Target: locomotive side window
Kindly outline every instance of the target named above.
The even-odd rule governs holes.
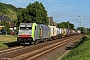
[[[54,26],[53,28],[53,35],[54,33]]]
[[[36,31],[36,27],[35,25],[35,29]]]

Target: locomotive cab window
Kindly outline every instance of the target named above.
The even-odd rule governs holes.
[[[32,30],[32,27],[20,27],[20,30]]]
[[[32,30],[32,27],[26,27],[26,30]]]
[[[25,30],[25,27],[20,27],[20,30]]]

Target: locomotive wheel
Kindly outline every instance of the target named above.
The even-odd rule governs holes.
[[[34,45],[37,45],[37,41],[34,41]]]
[[[47,40],[49,39],[45,39],[45,42],[49,41]]]
[[[17,42],[20,43],[21,39],[22,38],[17,38]]]
[[[33,43],[29,42],[29,46],[30,45]]]
[[[40,42],[37,40],[36,40],[34,41],[34,45],[36,45]]]

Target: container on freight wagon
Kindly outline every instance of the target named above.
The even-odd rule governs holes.
[[[60,33],[59,28],[56,28],[56,35],[59,35]]]
[[[66,29],[67,36],[70,36],[70,32],[71,34],[70,30],[71,29]]]
[[[77,29],[76,34],[80,34],[81,32],[82,31],[78,30]]]
[[[56,26],[49,26],[50,28],[50,36],[56,36],[57,32],[56,31]]]
[[[67,34],[66,29],[64,27],[62,30],[62,35],[65,37]]]
[[[59,32],[62,36],[62,28],[59,28]]]

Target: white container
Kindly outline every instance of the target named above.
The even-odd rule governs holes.
[[[56,26],[49,26],[50,28],[50,36],[56,36],[57,30],[56,31]]]

